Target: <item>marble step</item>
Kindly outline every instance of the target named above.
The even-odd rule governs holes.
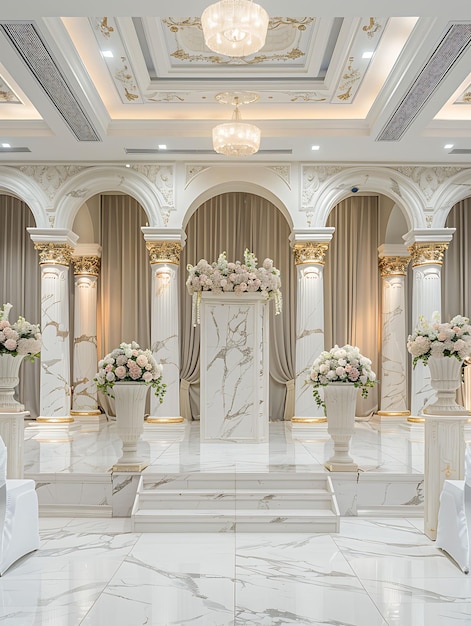
[[[221,512],[212,509],[186,510],[145,510],[133,511],[132,518],[132,532],[139,532],[273,532],[334,533],[339,531],[340,518],[335,512],[330,510],[302,511],[290,509],[280,509],[275,511],[263,510],[242,510]]]

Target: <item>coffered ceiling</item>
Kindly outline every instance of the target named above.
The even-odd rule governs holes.
[[[217,95],[225,91],[256,92],[259,100],[241,107],[242,117],[262,128],[261,150],[249,160],[307,161],[357,163],[471,163],[471,3],[458,0],[447,2],[355,2],[330,2],[258,0],[271,15],[266,45],[254,55],[237,59],[218,55],[205,47],[199,16],[210,1],[95,0],[72,3],[44,0],[12,3],[0,10],[0,145],[0,163],[41,161],[128,162],[155,160],[180,160],[231,161],[212,150],[211,133],[213,125],[231,119],[232,106],[218,103]]]

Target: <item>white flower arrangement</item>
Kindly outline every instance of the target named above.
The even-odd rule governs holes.
[[[24,355],[28,360],[32,361],[40,356],[41,344],[41,337],[39,325],[27,322],[24,317],[20,316],[16,322],[11,324],[8,319],[12,304],[8,303],[0,306],[0,354],[8,354],[12,356]]]
[[[202,291],[211,291],[216,293],[231,292],[238,294],[259,292],[265,295],[267,299],[273,299],[275,303],[275,314],[279,314],[282,309],[282,301],[280,271],[273,266],[273,261],[268,258],[264,260],[262,267],[257,267],[257,259],[253,253],[246,249],[244,253],[244,264],[239,261],[228,263],[225,251],[219,255],[217,262],[210,264],[204,259],[200,260],[196,266],[188,265],[187,269],[189,273],[186,284],[189,293],[193,299],[193,309],[192,313],[193,323],[199,323],[199,306]]]
[[[134,341],[129,344],[123,343],[98,362],[99,370],[94,379],[98,389],[113,397],[112,389],[115,384],[121,382],[140,382],[151,386],[162,404],[166,389],[166,385],[162,381],[163,366],[157,363],[149,349],[142,350],[139,345]]]
[[[325,404],[320,395],[319,387],[326,386],[331,383],[353,383],[354,386],[361,389],[361,394],[364,399],[368,396],[369,389],[377,383],[376,376],[371,367],[372,363],[370,359],[361,354],[359,348],[348,344],[342,347],[336,345],[329,351],[324,351],[315,360],[311,368],[309,377],[306,382],[314,385],[313,394],[314,398],[318,406],[322,406],[325,412]]]
[[[413,357],[414,368],[420,359],[426,364],[430,356],[439,358],[446,357],[454,357],[461,361],[465,359],[471,355],[471,327],[469,318],[458,315],[449,321],[441,324],[439,312],[434,312],[431,321],[427,321],[423,316],[419,316],[419,322],[413,333],[407,339],[407,349]]]

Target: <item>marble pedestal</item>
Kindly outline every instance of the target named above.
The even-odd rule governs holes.
[[[22,479],[24,475],[24,459],[23,455],[24,441],[24,418],[30,415],[28,411],[20,411],[10,413],[4,412],[0,412],[0,435],[4,442],[7,449],[7,479]]]
[[[225,441],[260,442],[268,439],[268,378],[269,374],[268,333],[268,303],[261,294],[249,293],[238,295],[232,293],[218,294],[202,293],[201,306],[201,346],[200,367],[201,397],[200,415],[201,441]]]
[[[460,414],[452,414],[448,416],[425,415],[425,456],[424,479],[425,492],[424,515],[424,532],[432,540],[436,540],[440,496],[445,480],[462,480],[464,476],[464,462],[465,452],[464,423],[469,417],[469,413],[464,411]]]

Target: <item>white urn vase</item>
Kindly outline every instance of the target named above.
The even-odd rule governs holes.
[[[327,429],[334,443],[334,453],[330,459],[324,464],[327,469],[331,471],[358,471],[358,466],[351,457],[349,453],[350,442],[354,431],[356,402],[358,389],[351,383],[331,383],[324,387],[324,400],[326,407],[326,411],[328,428]]]
[[[137,449],[139,440],[144,428],[144,420],[146,399],[149,388],[147,385],[141,382],[117,382],[113,387],[112,392],[115,398],[115,406],[117,433],[121,440],[123,448],[121,458],[114,464],[113,469],[119,471],[140,471],[145,468],[147,464],[138,454]]]
[[[24,405],[15,400],[14,396],[15,388],[19,383],[19,369],[25,355],[20,355],[14,356],[3,352],[0,356],[0,412],[7,413],[21,412],[25,410]]]
[[[462,362],[454,357],[431,357],[427,360],[431,376],[431,386],[436,390],[437,396],[436,401],[426,406],[423,410],[424,415],[458,415],[468,413],[464,407],[456,403],[456,393],[461,381],[461,372]]]

